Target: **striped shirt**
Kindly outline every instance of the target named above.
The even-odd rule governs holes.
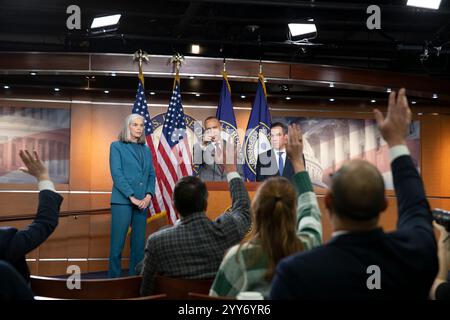
[[[270,283],[265,278],[267,269],[268,261],[267,255],[262,252],[261,246],[257,244],[246,242],[239,250],[239,245],[233,246],[226,254],[221,264],[210,291],[210,296],[226,296],[235,297],[242,291],[259,291],[266,299],[270,290]],[[303,171],[294,175],[292,179],[298,194],[297,221],[297,236],[301,241],[305,250],[307,250],[322,244],[322,234],[321,215],[316,196],[314,192],[310,178],[307,172]],[[256,261],[254,257],[259,257]]]

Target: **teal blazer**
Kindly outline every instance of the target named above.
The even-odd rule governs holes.
[[[110,147],[110,168],[113,184],[111,199],[111,204],[132,204],[128,197],[133,196],[141,200],[148,194],[154,195],[155,191],[155,172],[152,160],[152,156],[149,148],[145,145],[139,145],[139,148],[142,148],[142,157],[138,154],[132,144],[119,141],[114,141]]]

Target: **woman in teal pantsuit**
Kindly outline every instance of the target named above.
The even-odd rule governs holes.
[[[129,227],[131,224],[129,275],[136,275],[136,265],[143,260],[145,244],[147,210],[150,204],[151,198],[154,194],[155,182],[155,173],[150,150],[145,143],[144,124],[144,118],[137,114],[131,114],[126,119],[122,130],[118,137],[119,141],[112,142],[110,149],[110,168],[113,184],[111,199],[111,211],[112,215],[109,266],[109,278],[121,277],[121,256]]]

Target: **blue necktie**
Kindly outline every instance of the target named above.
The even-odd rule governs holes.
[[[284,164],[282,156],[285,153],[283,152],[278,152],[279,157],[278,162],[279,172],[280,176],[283,176]]]

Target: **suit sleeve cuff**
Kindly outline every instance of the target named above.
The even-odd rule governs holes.
[[[389,149],[390,161],[392,162],[397,158],[401,156],[407,155],[411,155],[410,154],[408,147],[405,145],[398,145]]]
[[[52,181],[48,180],[43,180],[38,182],[38,187],[39,191],[45,190],[49,190],[55,192],[56,192],[55,187]]]
[[[233,179],[237,178],[241,178],[241,177],[238,172],[231,172],[227,174],[227,181],[229,182]]]

